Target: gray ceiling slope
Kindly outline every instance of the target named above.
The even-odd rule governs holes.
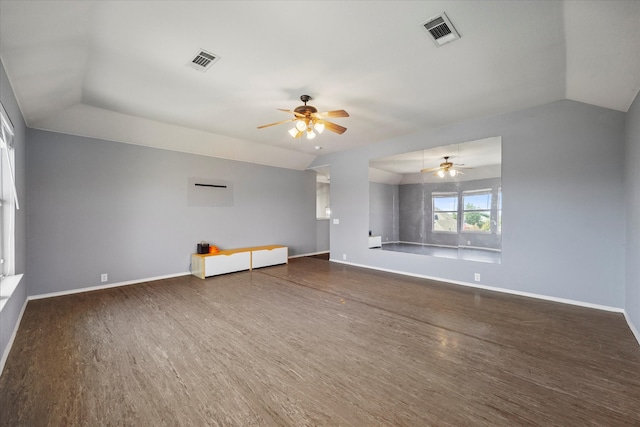
[[[626,112],[640,87],[640,1],[479,1],[247,1],[93,1],[0,1],[0,55],[29,127],[296,169],[305,169],[316,156],[315,145],[323,146],[323,153],[338,151],[469,119],[513,111],[566,98]],[[291,139],[287,124],[259,130],[255,127],[291,117],[275,108],[294,109],[301,94],[310,94],[318,110],[346,109],[352,116],[334,120],[349,129],[341,136],[326,131],[312,141]],[[419,24],[445,11],[462,38],[438,48]],[[222,58],[203,74],[185,65],[202,48]]]

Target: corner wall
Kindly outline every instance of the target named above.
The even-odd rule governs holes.
[[[640,218],[640,91],[627,114],[626,128],[625,165],[626,227],[626,244],[625,311],[629,322],[640,344]]]
[[[625,302],[624,273],[625,242],[623,173],[625,130],[625,113],[572,101],[565,100],[513,113],[479,119],[427,131],[344,152],[327,154],[315,160],[312,165],[331,165],[332,215],[340,223],[331,225],[331,258],[360,265],[464,283],[473,284],[621,311]],[[374,158],[479,139],[502,136],[502,177],[503,209],[502,264],[489,264],[367,249],[369,206],[368,161]],[[474,273],[481,273],[482,281],[474,282]]]

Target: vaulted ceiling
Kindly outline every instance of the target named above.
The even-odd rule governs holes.
[[[0,1],[0,56],[28,126],[34,128],[296,169],[305,169],[317,154],[343,150],[473,118],[509,112],[562,99],[570,99],[626,112],[640,88],[640,1],[164,1]],[[301,104],[299,96],[308,93],[319,111],[345,109],[351,116],[333,120],[349,129],[342,135],[325,132],[312,141],[289,137],[289,123],[258,130],[257,126],[293,117],[276,109],[292,109]],[[437,48],[420,24],[445,11],[462,38]],[[205,73],[186,66],[202,48],[221,58]]]

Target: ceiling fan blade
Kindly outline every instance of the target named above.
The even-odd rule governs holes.
[[[292,110],[284,109],[277,109],[277,110],[293,114],[294,115],[297,117],[305,118],[305,115],[299,113]]]
[[[312,116],[320,119],[324,118],[345,117],[349,117],[349,114],[344,110],[333,110],[335,111],[320,112],[316,113],[312,113]]]
[[[347,128],[328,121],[322,120],[317,120],[318,123],[321,123],[325,125],[325,129],[326,129],[339,134],[343,134],[347,129]]]
[[[441,169],[440,167],[433,167],[431,168],[427,168],[423,169],[422,168],[420,172],[423,173],[437,171]]]
[[[264,128],[281,124],[297,120],[297,118],[291,118],[293,119],[289,119],[277,122],[259,126],[256,128],[260,129]]]

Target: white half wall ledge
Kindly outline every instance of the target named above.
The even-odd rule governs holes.
[[[168,150],[289,169],[305,170],[317,156],[300,152],[212,133],[164,123],[152,120],[119,113],[83,104],[78,104],[52,117],[32,123],[31,128],[77,136],[87,137]]]
[[[16,274],[4,278],[0,283],[0,312],[1,312],[9,298],[13,295],[13,293],[17,287],[24,275],[25,274]]]

